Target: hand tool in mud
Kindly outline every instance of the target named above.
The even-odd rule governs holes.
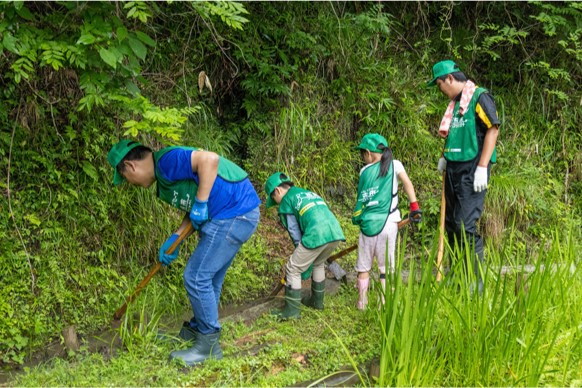
[[[327,268],[334,276],[336,280],[341,281],[345,281],[347,273],[346,272],[337,262],[333,261],[334,262],[328,263]]]
[[[119,321],[126,311],[128,304],[132,302],[139,294],[142,290],[149,282],[156,273],[160,270],[162,266],[162,262],[158,262],[150,271],[146,276],[139,284],[133,294],[128,297],[123,305],[115,312],[114,317],[114,321]],[[166,254],[172,254],[179,244],[194,231],[192,224],[188,223],[187,225],[173,244],[167,249]]]
[[[355,244],[331,256],[327,260],[329,270],[329,266],[334,263],[334,261],[340,258],[357,249],[357,244]],[[286,284],[284,275],[270,294],[269,294],[267,298],[271,298],[277,295]],[[398,223],[398,230],[405,226],[409,224],[411,221],[409,217],[407,217]],[[343,271],[339,265],[337,266]],[[336,272],[334,275],[337,278]]]
[[[327,259],[327,268],[334,276],[336,280],[341,281],[345,281],[347,273],[335,260],[346,255],[356,249],[358,245],[354,245],[331,256]]]
[[[436,266],[437,268],[436,281],[440,282],[442,278],[442,273],[443,269],[442,266],[442,261],[444,253],[444,249],[445,217],[446,206],[445,193],[445,185],[446,171],[443,171],[442,176],[441,204],[440,209],[439,237],[438,248],[437,261]]]

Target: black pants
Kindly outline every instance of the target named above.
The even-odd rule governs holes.
[[[453,250],[456,246],[460,247],[463,253],[465,249],[469,249],[475,253],[475,259],[482,263],[483,261],[483,242],[481,236],[477,233],[476,224],[482,213],[484,205],[486,190],[479,192],[475,192],[473,187],[474,179],[474,175],[480,156],[479,154],[474,160],[467,162],[447,162],[445,185],[445,193],[446,205],[445,228],[447,233],[449,244]],[[474,261],[474,269],[476,274],[478,274],[477,261]],[[490,173],[490,164],[488,167],[488,178]]]

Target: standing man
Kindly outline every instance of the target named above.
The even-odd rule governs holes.
[[[131,184],[147,188],[157,182],[157,197],[184,212],[184,217],[179,229],[163,243],[159,252],[159,261],[168,266],[178,255],[179,247],[170,255],[165,253],[190,222],[199,233],[199,241],[187,264],[183,275],[185,287],[195,316],[182,327],[178,337],[194,343],[190,349],[171,352],[170,358],[182,360],[188,366],[203,362],[209,358],[222,359],[222,353],[219,342],[221,329],[218,319],[218,307],[222,286],[226,272],[243,243],[249,239],[256,229],[259,221],[259,208],[260,200],[245,171],[232,162],[214,153],[191,147],[176,146],[164,148],[155,152],[135,141],[123,140],[112,147],[108,155],[108,161],[115,171],[113,183],[117,185],[125,181]]]
[[[438,163],[439,173],[445,171],[445,188],[446,210],[445,224],[450,247],[460,246],[462,253],[466,248],[475,253],[473,269],[478,281],[478,292],[482,291],[483,283],[480,275],[478,263],[483,263],[483,242],[481,236],[477,233],[476,224],[482,213],[490,173],[491,163],[496,163],[496,152],[495,147],[498,135],[500,122],[498,118],[494,101],[488,90],[477,86],[465,76],[456,63],[451,60],[445,60],[435,64],[432,69],[432,79],[427,86],[438,86],[441,92],[450,99],[439,128],[439,135],[446,139],[443,153]],[[464,257],[460,252],[456,257]]]

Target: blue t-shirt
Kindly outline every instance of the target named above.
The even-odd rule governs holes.
[[[260,204],[260,200],[253,186],[248,177],[242,181],[234,183],[226,181],[217,175],[216,179],[210,193],[208,200],[209,219],[227,219],[242,215],[256,208]],[[192,171],[191,158],[191,153],[196,151],[187,150],[176,148],[163,155],[159,160],[157,166],[159,172],[165,180],[174,181],[192,179],[199,185],[199,178],[198,174]]]

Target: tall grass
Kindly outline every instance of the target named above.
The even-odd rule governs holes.
[[[573,233],[565,235],[555,232],[548,246],[540,246],[535,268],[531,273],[507,274],[500,264],[510,261],[518,265],[529,263],[525,250],[511,246],[514,239],[509,239],[506,245],[495,249],[488,249],[488,266],[484,273],[485,288],[482,294],[470,292],[471,279],[461,270],[454,270],[455,276],[446,278],[440,283],[435,283],[432,271],[435,249],[422,259],[420,281],[404,284],[400,276],[387,280],[387,287],[386,302],[379,314],[382,335],[381,372],[377,383],[381,386],[524,386],[579,384],[582,373],[579,365],[582,352],[582,272],[576,252],[575,237]],[[417,265],[413,262],[410,269],[413,275]],[[404,259],[402,252],[398,261],[402,263]]]

